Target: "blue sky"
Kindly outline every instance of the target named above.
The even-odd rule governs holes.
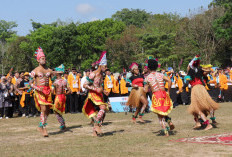
[[[161,13],[165,12],[167,13],[172,12],[176,12],[182,16],[186,16],[190,10],[197,9],[202,6],[206,8],[212,0],[0,0],[0,20],[13,21],[17,21],[18,27],[15,29],[18,33],[18,35],[27,35],[32,28],[30,19],[32,19],[36,22],[45,23],[50,23],[55,21],[59,18],[63,21],[71,21],[69,20],[84,22],[111,17],[111,15],[120,10],[124,8],[144,9],[148,12],[157,13]]]

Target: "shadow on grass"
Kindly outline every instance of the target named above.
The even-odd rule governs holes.
[[[146,122],[143,123],[139,121],[137,123],[141,124],[145,124],[153,122],[149,120],[143,120]]]
[[[50,132],[49,135],[56,135],[61,134],[65,132],[74,132],[70,129],[80,128],[83,126],[81,125],[76,125],[68,127],[67,127],[65,131],[61,131],[61,130],[53,132]]]
[[[164,136],[165,135],[163,131],[161,130],[154,132],[151,133],[156,134],[156,136]],[[177,131],[173,130],[171,131],[169,131],[169,136],[173,136],[177,134]]]
[[[103,124],[101,125],[106,126],[112,124],[112,122],[103,122]]]
[[[116,133],[121,133],[125,131],[126,130],[118,130],[116,131],[106,132],[102,135],[105,136],[111,136],[115,134]]]

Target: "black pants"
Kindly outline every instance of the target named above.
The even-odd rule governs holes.
[[[178,96],[176,92],[177,92],[177,89],[175,88],[171,88],[170,91],[170,97],[173,103],[174,107],[178,105],[177,99],[177,95]]]
[[[224,94],[225,98],[224,97],[225,101],[226,102],[231,102],[232,100],[232,86],[230,85],[228,85],[228,89],[226,90],[225,91],[225,96]]]
[[[34,115],[36,115],[36,111],[35,104],[33,96],[30,96],[30,94],[26,94],[25,97],[25,103],[24,110],[27,117],[29,114]]]
[[[181,99],[183,104],[188,105],[189,103],[189,94],[188,91],[187,93],[185,89],[184,91],[180,93]]]
[[[79,105],[80,103],[79,108],[79,112],[82,112],[82,109],[86,99],[88,95],[88,94],[83,95],[85,94],[81,95],[80,96],[80,101]]]
[[[72,94],[70,94],[70,111],[71,113],[75,113],[78,112],[79,104],[79,94],[77,94],[76,92]]]
[[[70,94],[67,94],[66,96],[66,100],[65,113],[70,113],[71,112],[70,109]]]
[[[0,108],[0,117],[4,117],[5,114],[5,117],[9,117],[9,111],[11,107],[2,107],[4,108]]]

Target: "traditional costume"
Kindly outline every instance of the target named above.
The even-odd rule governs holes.
[[[205,123],[202,123],[210,127],[206,129],[211,129],[212,127],[206,117],[207,117],[207,115],[211,114],[215,113],[213,112],[218,109],[219,105],[214,101],[213,100],[208,93],[205,87],[205,84],[203,80],[203,71],[199,66],[200,61],[200,57],[198,56],[196,56],[189,64],[188,76],[186,76],[188,80],[192,87],[191,94],[191,103],[188,109],[189,113],[190,113],[195,116],[195,120],[197,123],[196,128],[200,127],[199,122],[199,116],[201,117],[204,122]],[[212,114],[211,117],[214,121],[216,117],[212,117]],[[183,86],[186,87],[186,86],[187,85]]]
[[[101,133],[100,127],[105,117],[105,113],[108,109],[108,104],[104,102],[103,95],[103,93],[100,93],[98,92],[102,85],[103,81],[101,74],[102,73],[94,73],[100,69],[98,69],[95,71],[90,73],[89,77],[87,77],[87,80],[84,85],[89,91],[87,99],[85,101],[82,111],[87,118],[92,118],[94,121],[94,129],[93,127],[94,134]],[[98,62],[99,64],[99,66],[105,66],[107,65],[106,52],[102,52],[101,56]]]
[[[67,88],[67,83],[64,79],[60,78],[62,79],[56,79],[54,83],[53,84],[53,85],[57,91],[57,88],[61,88],[60,91],[62,94],[56,94],[54,103],[53,110],[55,111],[56,117],[58,121],[60,124],[60,129],[63,130],[66,128],[65,125],[65,121],[62,115],[65,113],[66,96],[65,95],[65,88]],[[65,68],[63,64],[58,67],[54,69],[58,73],[63,74],[65,70]]]
[[[157,72],[156,71],[156,65],[158,65],[157,61],[154,59],[149,59],[148,63],[148,67],[152,68],[149,70],[151,70],[150,74],[146,77],[145,82],[151,89],[153,93],[152,96],[152,100],[151,111],[157,114],[159,118],[159,121],[165,135],[169,135],[168,134],[169,129],[174,129],[174,125],[172,124],[171,119],[172,118],[168,117],[169,113],[171,112],[173,108],[173,104],[171,99],[169,95],[165,90],[164,85],[164,74]],[[166,122],[169,124],[170,128],[168,127],[166,127]]]
[[[139,75],[133,75],[130,77],[130,81],[132,85],[137,85],[137,87],[132,87],[132,89],[129,96],[128,100],[126,104],[127,106],[131,106],[132,108],[136,108],[136,111],[134,115],[132,115],[132,120],[135,121],[136,121],[137,115],[138,110],[140,110],[139,115],[140,120],[142,118],[144,114],[144,110],[142,110],[141,109],[141,106],[142,104],[140,100],[141,96],[144,96],[146,99],[146,93],[144,91],[144,77],[142,75],[138,74]],[[133,62],[130,67],[131,71],[138,69],[138,64],[134,62]]]
[[[47,124],[46,121],[48,117],[48,115],[46,113],[42,112],[41,111],[41,105],[48,105],[51,110],[53,106],[52,102],[52,98],[51,91],[49,84],[48,86],[39,86],[35,84],[32,84],[31,87],[35,89],[34,94],[34,99],[37,110],[41,112],[40,116],[41,121],[39,125],[39,128],[45,128]],[[45,56],[41,47],[40,47],[36,50],[35,55],[35,56],[38,62],[39,62],[40,58]],[[34,71],[32,71],[30,76],[34,79],[35,75],[36,75]],[[38,77],[43,77],[44,74],[40,72],[38,72]],[[49,72],[45,74],[47,78],[48,77],[50,76],[50,72]],[[45,138],[46,137],[48,136],[47,133],[44,133]],[[41,87],[44,90],[40,91]]]

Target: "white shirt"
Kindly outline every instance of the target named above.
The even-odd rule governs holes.
[[[86,76],[84,76],[81,80],[81,86],[82,92],[86,92],[87,91],[83,86],[84,84],[87,80]]]

